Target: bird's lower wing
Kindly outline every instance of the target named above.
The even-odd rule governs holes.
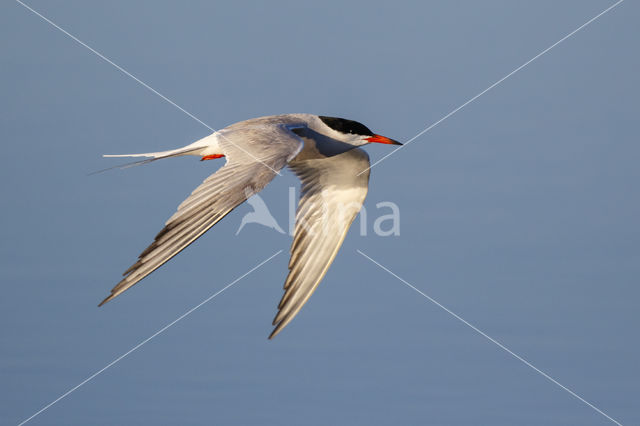
[[[101,302],[100,306],[119,295],[157,269],[197,239],[247,198],[263,189],[297,152],[301,149],[302,143],[297,136],[282,128],[274,128],[259,132],[253,131],[248,135],[238,132],[227,135],[223,146],[228,162],[196,188],[187,199],[180,204],[176,213],[166,222],[165,226],[156,236],[154,242],[141,253],[136,263],[124,272],[124,278],[111,290],[111,294]],[[272,144],[273,149],[268,149],[268,144]],[[274,144],[272,138],[278,140]]]
[[[302,181],[301,196],[297,211],[294,238],[291,248],[290,271],[284,285],[285,292],[279,304],[279,311],[273,322],[275,328],[269,338],[276,336],[295,316],[309,298],[326,273],[337,253],[353,220],[361,208],[367,193],[369,174],[369,159],[365,151],[356,148],[341,154],[325,158],[315,158],[291,163],[290,167]],[[357,174],[366,169],[367,173]]]

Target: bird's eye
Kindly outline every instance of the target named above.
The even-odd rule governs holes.
[[[357,135],[367,135],[372,136],[373,132],[361,123],[351,120],[341,118],[322,116],[318,116],[326,125],[332,129],[344,134]]]

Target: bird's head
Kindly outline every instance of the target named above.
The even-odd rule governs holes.
[[[319,116],[320,120],[333,131],[331,137],[342,142],[357,146],[361,146],[370,143],[379,143],[395,145],[402,145],[400,142],[374,133],[364,125],[356,121],[335,117]]]

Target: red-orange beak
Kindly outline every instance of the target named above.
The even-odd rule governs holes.
[[[365,139],[366,140],[371,143],[378,143],[387,144],[398,145],[402,145],[401,143],[395,140],[376,134],[372,136]]]

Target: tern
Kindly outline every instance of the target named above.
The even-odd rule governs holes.
[[[367,153],[358,147],[371,143],[402,145],[397,141],[375,133],[359,122],[342,118],[303,114],[285,114],[251,119],[233,124],[191,144],[175,150],[137,154],[109,155],[104,157],[148,157],[142,163],[178,156],[193,155],[205,160],[225,157],[226,163],[210,176],[184,200],[152,242],[139,256],[137,261],[123,273],[124,278],[111,290],[111,294],[98,305],[101,306],[142,280],[196,240],[235,208],[260,191],[287,165],[302,182],[287,277],[284,284],[284,292],[273,322],[274,328],[268,339],[275,337],[296,315],[312,294],[333,262],[351,224],[362,207],[368,188],[370,162]]]

